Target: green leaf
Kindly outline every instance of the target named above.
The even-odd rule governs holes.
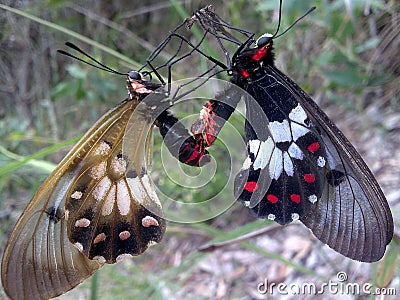
[[[24,165],[29,163],[42,168],[45,167],[47,171],[51,172],[55,165],[50,165],[42,161],[38,161],[35,159],[45,156],[54,152],[66,146],[68,146],[78,141],[78,137],[73,138],[48,147],[38,152],[31,155],[25,157],[19,156],[11,152],[4,148],[5,147],[0,146],[0,152],[7,156],[14,158],[16,161],[10,163],[0,169],[0,176],[3,176],[9,173],[14,171],[20,167]]]

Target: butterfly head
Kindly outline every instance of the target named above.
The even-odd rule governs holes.
[[[255,43],[255,48],[260,49],[266,46],[270,45],[272,48],[273,36],[273,35],[269,33],[265,33],[258,38]]]
[[[274,35],[273,35],[269,33],[265,33],[258,38],[255,43],[254,50],[255,52],[251,55],[251,59],[256,62],[258,62],[261,66],[266,64],[269,65],[273,65],[273,43]]]
[[[158,93],[156,90],[162,87],[164,85],[157,83],[151,82],[151,79],[147,80],[145,80],[143,73],[136,71],[132,70],[134,71],[131,71],[126,74],[126,78],[128,94],[130,99],[134,99],[136,97],[141,95],[144,96],[149,94]]]

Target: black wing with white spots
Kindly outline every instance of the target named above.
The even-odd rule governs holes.
[[[248,204],[258,217],[273,219],[282,224],[299,218],[322,241],[340,253],[353,259],[368,262],[377,261],[383,256],[386,247],[393,235],[393,221],[389,206],[380,188],[369,169],[355,149],[338,129],[304,91],[274,66],[272,56],[272,35],[266,35],[257,40],[255,48],[245,48],[233,56],[233,66],[236,71],[234,81],[252,95],[269,121],[267,132],[252,114],[253,109],[248,102],[246,134],[249,156],[237,178],[235,190],[238,191],[238,199]],[[268,190],[258,196],[256,203],[250,199],[256,191],[258,182],[270,182]],[[258,174],[264,170],[263,177]]]

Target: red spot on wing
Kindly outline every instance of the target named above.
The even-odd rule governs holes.
[[[310,183],[316,182],[315,181],[315,176],[312,174],[304,174],[303,179],[304,177],[305,182]]]
[[[251,56],[252,59],[256,61],[258,61],[262,59],[266,54],[269,48],[269,44],[256,51],[256,53]]]
[[[240,71],[242,76],[246,78],[248,78],[250,75],[250,73],[244,69],[241,69]]]
[[[318,142],[314,142],[310,144],[307,148],[309,152],[313,153],[315,152],[320,148],[320,144]]]
[[[244,186],[244,189],[250,192],[254,192],[258,187],[258,186],[257,182],[252,181],[250,182],[246,182]]]
[[[291,202],[292,201],[298,204],[300,203],[300,199],[301,199],[299,194],[294,194],[290,195]]]
[[[278,201],[278,197],[272,194],[268,194],[266,197],[268,201],[272,203],[276,203]]]
[[[154,218],[150,216],[145,216],[142,220],[142,226],[144,227],[148,227],[153,226],[158,227],[159,225],[158,221]]]

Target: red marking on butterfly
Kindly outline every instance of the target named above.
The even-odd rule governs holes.
[[[244,189],[250,192],[254,192],[258,187],[258,186],[257,182],[252,181],[250,182],[246,182],[244,186]]]
[[[240,71],[241,75],[245,78],[248,78],[250,75],[250,73],[244,69],[241,69]]]
[[[295,203],[299,204],[301,199],[299,194],[292,194],[290,197],[291,201],[295,202]]]
[[[190,157],[186,160],[186,164],[187,163],[195,159],[199,156],[199,152],[196,150],[195,150],[191,153]]]
[[[268,201],[272,203],[276,203],[278,201],[278,197],[272,194],[268,194],[267,197],[266,197]]]
[[[307,148],[309,152],[313,153],[315,152],[320,148],[320,144],[318,142],[314,142],[310,144]]]
[[[252,59],[256,61],[259,61],[260,60],[265,56],[269,49],[269,44],[256,51],[256,53],[251,56]]]
[[[305,182],[310,183],[316,182],[315,181],[315,176],[312,174],[304,174],[303,179],[304,177]]]

